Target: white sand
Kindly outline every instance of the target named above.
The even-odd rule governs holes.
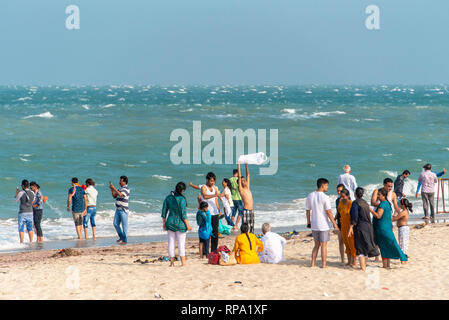
[[[180,262],[173,268],[168,268],[168,262],[158,262],[146,264],[134,263],[137,259],[153,259],[166,254],[166,243],[157,243],[106,248],[79,249],[81,255],[61,258],[51,258],[55,251],[25,253],[0,256],[0,299],[155,299],[155,292],[165,299],[393,299],[448,299],[449,272],[449,225],[438,224],[419,229],[411,228],[409,251],[410,260],[406,266],[402,266],[399,261],[393,260],[391,270],[380,268],[381,262],[369,262],[367,272],[340,265],[337,236],[331,235],[328,256],[328,269],[310,268],[310,258],[313,242],[306,232],[286,244],[286,261],[277,265],[241,265],[224,267],[212,265],[198,258],[196,240],[189,240],[187,248],[188,263],[187,267],[180,267]],[[220,239],[220,244],[226,244],[232,249],[233,237]],[[76,276],[79,271],[79,284]]]

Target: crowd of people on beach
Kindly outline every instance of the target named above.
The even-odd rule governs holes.
[[[338,177],[336,207],[336,216],[332,212],[330,198],[327,194],[330,181],[324,178],[317,179],[317,189],[308,195],[306,201],[307,228],[311,229],[314,242],[310,266],[315,267],[319,251],[321,251],[322,267],[327,266],[327,244],[330,239],[330,223],[338,235],[338,240],[341,262],[355,268],[358,258],[361,270],[366,270],[367,259],[373,257],[377,260],[381,255],[383,267],[390,268],[390,259],[399,259],[402,264],[406,264],[410,229],[408,225],[409,215],[414,209],[404,192],[405,181],[410,175],[410,171],[405,170],[394,181],[390,178],[383,179],[383,187],[374,190],[369,203],[363,199],[366,191],[359,187],[349,165],[345,165],[343,174]],[[233,172],[233,176],[222,180],[223,192],[216,186],[217,176],[212,172],[207,173],[205,184],[196,185],[190,182],[189,186],[200,191],[197,197],[198,207],[196,218],[198,226],[199,256],[211,260],[210,256],[222,253],[225,262],[235,259],[238,264],[275,263],[283,262],[286,240],[278,234],[271,232],[271,227],[267,222],[262,225],[262,235],[255,236],[254,202],[251,190],[249,167],[246,163],[246,177],[242,175],[240,162]],[[185,182],[179,182],[171,193],[164,199],[161,216],[163,229],[167,231],[170,266],[174,266],[176,246],[183,267],[186,263],[185,252],[186,233],[192,229],[187,218],[187,200],[184,194],[187,188]],[[96,228],[95,219],[98,192],[95,188],[95,182],[89,177],[82,186],[76,177],[71,179],[72,185],[68,192],[67,211],[71,211],[78,239],[82,239],[82,231],[88,240],[89,222],[92,229],[92,237],[96,239]],[[15,199],[19,204],[18,226],[20,242],[23,243],[25,227],[32,243],[33,240],[33,227],[37,234],[37,242],[43,242],[41,223],[44,205],[48,197],[43,196],[37,183],[22,180],[22,191],[17,188]],[[123,244],[128,243],[128,222],[130,189],[127,176],[120,176],[118,190],[110,181],[109,186],[112,196],[115,200],[115,212],[113,224],[119,238],[116,243]],[[435,219],[434,198],[434,189],[439,177],[446,173],[446,169],[439,173],[434,173],[430,164],[425,164],[418,180],[417,198],[420,188],[423,202],[424,214],[423,219]],[[233,250],[221,250],[218,245],[220,236],[240,229],[241,234],[236,237]],[[393,222],[398,226],[398,241],[393,232]]]
[[[402,174],[398,175],[395,181],[390,178],[383,179],[383,187],[373,191],[369,205],[363,198],[366,191],[357,185],[355,177],[351,173],[350,165],[345,165],[343,174],[338,177],[336,208],[337,214],[333,216],[329,197],[325,194],[328,190],[329,181],[324,178],[317,179],[317,190],[308,195],[306,202],[307,227],[312,229],[312,234],[315,244],[313,249],[311,267],[315,266],[318,253],[321,248],[322,267],[325,268],[327,263],[327,244],[330,238],[330,231],[329,222],[331,222],[338,233],[339,247],[341,262],[345,264],[345,254],[347,258],[347,265],[356,267],[356,258],[358,257],[361,270],[366,270],[367,258],[375,257],[377,262],[380,254],[384,268],[390,268],[391,259],[399,259],[403,265],[409,260],[407,255],[410,229],[408,225],[409,215],[413,210],[413,206],[407,198],[403,190],[405,181],[410,175],[410,170],[404,170]],[[423,219],[428,220],[430,207],[430,218],[433,223],[435,218],[434,202],[435,184],[442,175],[446,173],[446,169],[437,174],[431,171],[431,164],[425,164],[418,180],[419,184],[416,193],[416,198],[421,187],[424,212]],[[396,240],[393,230],[393,222],[396,222],[398,230],[398,240]]]

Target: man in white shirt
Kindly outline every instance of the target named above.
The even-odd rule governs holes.
[[[312,234],[314,239],[315,245],[312,252],[312,258],[311,267],[315,267],[316,260],[320,246],[321,248],[322,268],[326,268],[327,252],[327,243],[330,239],[330,234],[329,219],[332,223],[335,230],[339,230],[339,229],[334,219],[331,208],[330,198],[324,193],[328,191],[329,180],[323,178],[317,179],[317,190],[309,194],[306,201],[307,227],[312,229]]]
[[[356,180],[354,176],[350,174],[351,172],[351,168],[349,165],[345,165],[343,169],[345,173],[339,176],[338,180],[338,184],[343,184],[344,186],[350,193],[351,200],[355,200],[354,193],[358,186],[357,185]]]
[[[264,235],[261,239],[263,246],[263,251],[259,253],[259,256],[261,263],[268,263],[275,264],[280,262],[284,260],[284,248],[286,243],[286,239],[279,235],[275,233],[271,232],[271,226],[267,223],[262,224],[262,232]]]
[[[95,188],[95,183],[92,179],[88,179],[84,182],[87,186],[85,191],[87,202],[87,207],[86,214],[83,218],[83,226],[86,240],[88,237],[88,224],[90,220],[90,222],[92,229],[93,238],[96,239],[96,225],[95,220],[96,212],[96,208],[98,192]]]

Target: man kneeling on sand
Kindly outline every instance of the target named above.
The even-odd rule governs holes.
[[[329,181],[323,178],[317,179],[317,190],[309,194],[306,201],[307,227],[312,229],[312,234],[314,239],[315,245],[312,252],[312,260],[311,267],[315,266],[316,261],[319,250],[321,246],[322,268],[326,268],[327,252],[327,243],[330,239],[330,230],[328,221],[330,220],[337,231],[339,230],[332,214],[330,199],[325,193],[328,189]]]
[[[262,232],[264,235],[261,239],[263,246],[263,251],[259,253],[259,256],[261,263],[268,263],[275,264],[280,262],[284,260],[284,250],[286,242],[285,238],[275,233],[271,232],[271,225],[265,222],[262,226]]]

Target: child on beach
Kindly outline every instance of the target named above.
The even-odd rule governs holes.
[[[200,204],[200,208],[197,213],[196,218],[197,223],[199,227],[198,231],[199,243],[199,253],[202,260],[205,255],[208,259],[209,252],[209,248],[210,238],[212,231],[211,219],[211,215],[208,209],[208,203],[203,200]]]
[[[249,226],[249,232],[254,234],[254,225],[255,221],[254,217],[253,198],[250,188],[250,176],[248,166],[248,164],[245,164],[246,168],[246,180],[241,174],[241,166],[238,162],[238,176],[240,177],[238,181],[238,189],[243,201],[243,223],[247,223]]]
[[[408,226],[409,212],[413,212],[413,205],[405,198],[400,199],[400,205],[401,211],[397,215],[393,216],[392,221],[397,221],[398,233],[398,238],[399,246],[405,254],[407,254],[408,248],[409,236],[410,230]]]

